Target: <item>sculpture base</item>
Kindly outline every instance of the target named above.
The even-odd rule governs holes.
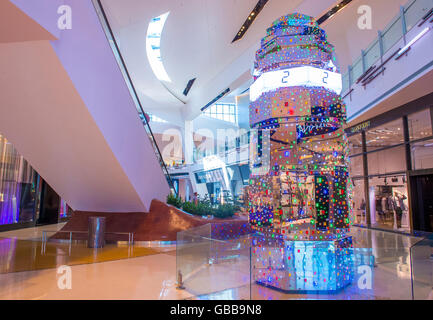
[[[335,240],[322,240],[318,241],[306,240],[284,240],[258,236],[253,240],[252,263],[254,281],[259,284],[286,292],[290,292],[305,293],[305,292],[326,293],[336,292],[352,283],[354,278],[353,263],[352,236],[345,236]]]

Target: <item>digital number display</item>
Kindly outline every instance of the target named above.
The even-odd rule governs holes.
[[[254,101],[258,99],[262,93],[273,91],[285,87],[305,86],[308,87],[322,87],[338,94],[340,94],[342,90],[342,79],[341,74],[309,66],[302,67],[298,67],[284,70],[273,71],[262,74],[253,84],[250,88],[250,100]]]

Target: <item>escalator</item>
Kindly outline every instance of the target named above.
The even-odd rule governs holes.
[[[177,195],[177,191],[174,185],[173,179],[171,177],[166,166],[159,148],[152,131],[151,127],[149,123],[149,119],[144,111],[134,85],[131,79],[131,77],[126,67],[126,65],[119,48],[112,30],[108,21],[108,19],[100,0],[92,0],[94,6],[104,31],[111,48],[130,92],[131,96],[133,99],[139,116],[146,131],[162,170],[167,180],[169,186],[172,193]]]

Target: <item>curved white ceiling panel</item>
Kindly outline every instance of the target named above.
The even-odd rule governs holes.
[[[132,0],[101,0],[108,15],[109,21],[143,105],[146,110],[170,122],[167,114],[179,121],[190,120],[199,115],[202,107],[228,87],[233,91],[241,87],[245,90],[244,85],[251,77],[250,70],[253,64],[254,55],[267,28],[275,19],[290,12],[300,12],[318,18],[341,0],[277,0],[269,1],[241,40],[231,44],[233,37],[256,4],[258,0],[164,0],[154,1]],[[330,41],[335,45],[342,71],[352,61],[352,57],[359,56],[361,51],[377,36],[377,30],[382,28],[398,11],[398,5],[408,0],[355,0],[339,13],[324,23],[323,27],[327,31]],[[357,26],[357,8],[362,4],[370,5],[375,13],[373,30],[360,30]],[[186,98],[182,93],[191,78],[196,78],[193,88]],[[145,38],[147,34],[155,33],[155,38]]]

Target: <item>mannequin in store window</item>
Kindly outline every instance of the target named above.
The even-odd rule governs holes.
[[[366,203],[364,198],[362,198],[361,203],[359,207],[359,209],[361,213],[361,223],[364,222],[365,213],[366,207]]]
[[[382,198],[380,196],[376,196],[376,211],[379,217],[379,220],[382,221],[383,219],[384,212],[384,208],[382,206]]]
[[[389,211],[389,207],[388,198],[386,197],[382,197],[381,200],[381,205],[383,216],[382,214],[382,219],[383,221],[387,219],[388,217],[387,218]]]
[[[405,207],[404,201],[407,197],[403,194],[400,192],[396,190],[395,192],[394,190],[394,196],[393,198],[395,211],[397,216],[397,227],[400,228],[401,228],[402,222],[403,211],[406,210],[406,205]]]
[[[401,214],[399,214],[400,210],[401,209],[396,209],[398,208],[397,203],[395,196],[396,195],[391,194],[387,199],[388,201],[389,211],[391,214],[393,218],[394,222],[394,228],[398,228],[397,229],[401,227]]]
[[[392,194],[391,194],[386,197],[386,202],[387,218],[392,220],[394,219],[395,207],[395,202]]]

